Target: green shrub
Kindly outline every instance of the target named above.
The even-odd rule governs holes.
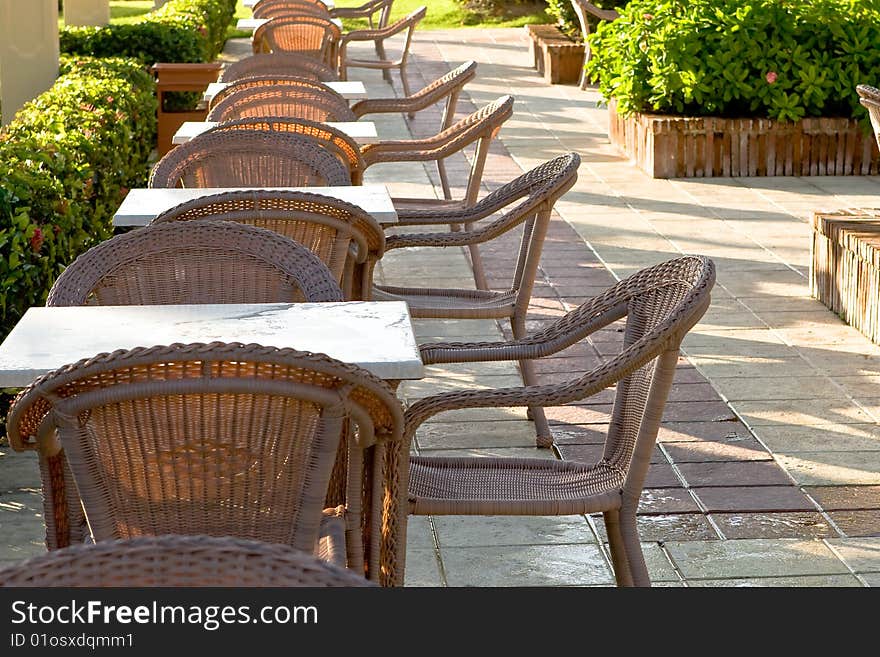
[[[557,24],[561,30],[573,38],[580,40],[582,37],[582,31],[576,14],[573,8],[571,0],[547,0],[547,13],[556,19]],[[627,4],[628,0],[591,0],[595,6],[605,9],[619,9]],[[599,21],[592,16],[588,16],[591,26],[591,31],[596,27]]]
[[[875,81],[880,64],[880,3],[870,0],[632,0],[617,20],[601,24],[590,40],[593,55],[586,68],[599,82],[599,89],[606,98],[615,98],[620,113],[647,112],[734,117],[768,117],[780,120],[797,120],[806,116],[854,116],[864,119],[867,113],[858,103],[855,85]]]
[[[62,53],[100,57],[120,56],[137,58],[148,64],[159,62],[205,62],[214,60],[223,47],[226,37],[226,31],[234,13],[235,0],[171,0],[160,8],[145,15],[142,21],[132,24],[113,24],[101,27],[65,27],[60,30],[60,45]]]
[[[155,143],[156,121],[155,83],[139,61],[118,59],[85,60],[63,60],[60,77],[50,89],[23,107],[9,125],[0,132],[0,341],[29,306],[42,304],[57,275],[81,252],[112,234],[111,217],[130,186],[145,186],[151,147]]]

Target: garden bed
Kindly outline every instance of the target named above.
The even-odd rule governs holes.
[[[795,122],[755,118],[731,119],[712,117],[691,117],[636,113],[625,117],[618,114],[614,100],[609,103],[609,135],[611,142],[644,171],[655,178],[749,176],[813,175],[860,175],[877,174],[880,169],[880,158],[874,138],[857,120],[842,118],[805,118]]]
[[[584,44],[575,42],[554,25],[526,25],[527,31],[530,38],[530,55],[536,69],[545,79],[549,84],[561,84],[578,82],[584,62]]]

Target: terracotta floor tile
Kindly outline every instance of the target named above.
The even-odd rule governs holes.
[[[771,454],[753,438],[737,438],[723,440],[696,440],[676,443],[670,442],[663,443],[664,449],[675,464],[720,461],[762,461],[771,459]]]
[[[824,510],[871,509],[880,509],[880,486],[811,486],[805,488],[805,492],[815,499]]]
[[[688,485],[692,488],[711,486],[784,486],[790,484],[791,480],[779,466],[773,461],[742,461],[740,462],[717,462],[685,463],[677,464],[678,468]]]
[[[840,529],[846,537],[857,537],[880,536],[880,509],[871,509],[869,510],[848,510],[832,511],[828,512],[829,516]]]
[[[700,500],[710,512],[814,511],[816,507],[794,486],[760,486],[748,487],[722,487],[692,488],[691,492],[697,495]]]
[[[653,488],[643,490],[640,500],[638,514],[662,515],[690,513],[700,513],[700,508],[685,488]]]

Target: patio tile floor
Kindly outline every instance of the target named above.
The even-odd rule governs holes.
[[[517,28],[417,32],[409,72],[415,90],[468,59],[478,60],[478,73],[459,101],[460,116],[508,92],[516,97],[515,113],[491,147],[483,181],[484,194],[548,159],[573,148],[583,157],[577,184],[556,206],[530,308],[529,327],[538,328],[636,270],[688,251],[714,258],[719,272],[711,310],[688,337],[667,408],[638,521],[652,580],[659,586],[880,586],[880,517],[880,350],[808,296],[809,216],[813,210],[880,205],[880,177],[653,180],[633,166],[607,142],[607,112],[595,90],[545,83],[530,66],[525,31]],[[608,586],[614,584],[600,516],[560,518],[411,518],[408,527],[407,586]],[[419,430],[413,450],[436,454],[526,455],[547,458],[594,458],[609,418],[611,395],[606,393],[577,405],[547,410],[557,444],[553,450],[536,450],[533,429],[521,409],[471,409],[438,415]],[[0,455],[0,560],[43,551],[36,465],[27,457]],[[375,273],[387,283],[430,278],[434,284],[472,285],[469,261],[461,249],[390,251]],[[411,399],[443,389],[508,385],[518,380],[516,368],[506,365],[431,367],[425,380],[401,386],[402,397]],[[621,335],[608,329],[540,366],[542,381],[551,382],[591,370],[616,351]],[[382,164],[367,170],[366,182],[388,182],[395,196],[438,196],[440,179],[432,166]],[[495,322],[416,320],[419,341],[510,338],[509,326]],[[395,115],[375,115],[379,135],[390,138],[432,135],[440,119],[438,107],[407,120]],[[511,272],[518,236],[512,233],[481,250],[491,285],[502,286]],[[396,71],[392,88],[373,71],[356,70],[373,95],[401,94]],[[470,161],[458,154],[447,161],[454,194],[461,196]],[[230,58],[247,54],[240,40],[227,46]]]

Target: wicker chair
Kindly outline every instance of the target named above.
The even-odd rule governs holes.
[[[683,337],[707,310],[715,276],[712,262],[702,257],[683,257],[641,271],[588,301],[543,331],[507,343],[435,344],[421,347],[425,363],[474,362],[543,358],[556,353],[615,321],[626,318],[621,352],[593,371],[565,383],[487,390],[464,390],[435,395],[412,403],[406,414],[405,440],[411,440],[417,428],[428,418],[451,409],[537,405],[554,406],[575,402],[616,385],[615,401],[601,460],[593,464],[535,458],[411,457],[408,490],[413,515],[567,515],[603,512],[618,585],[650,585],[636,526],[636,512],[666,400],[673,378]]]
[[[359,7],[335,8],[330,11],[331,18],[366,19],[370,30],[382,30],[387,27],[390,21],[390,15],[394,0],[369,0]],[[375,39],[375,48],[378,59],[383,60],[387,59],[383,36]],[[390,81],[390,73],[387,69],[382,71],[384,79]]]
[[[331,18],[330,10],[321,2],[312,2],[308,0],[263,0],[253,7],[252,14],[255,19],[269,19],[279,17],[308,15],[326,18]]]
[[[424,227],[451,224],[463,224],[468,229],[463,231],[399,234],[387,237],[386,251],[399,248],[468,246],[487,242],[519,226],[523,226],[523,234],[510,286],[504,291],[377,286],[373,294],[374,300],[406,300],[413,318],[481,319],[509,319],[515,338],[520,339],[526,336],[525,324],[532,291],[544,241],[554,204],[576,181],[580,158],[576,153],[570,153],[544,163],[491,193],[471,208],[441,213],[424,210],[420,216],[414,212],[400,224]],[[553,440],[542,408],[535,405],[530,410],[536,426],[537,441],[540,446],[549,446]],[[519,362],[526,385],[536,385],[537,381],[530,361],[525,357]],[[500,217],[478,224],[481,219],[488,218],[509,207]]]
[[[348,68],[359,68],[378,69],[382,71],[385,78],[390,81],[390,69],[399,69],[404,96],[410,96],[410,90],[406,70],[412,37],[418,23],[425,17],[427,8],[422,6],[396,22],[383,28],[376,29],[354,30],[345,34],[341,38],[338,54],[340,79],[346,80]],[[352,42],[373,41],[376,45],[377,59],[370,60],[348,57],[348,47]],[[390,59],[385,56],[384,42],[388,39],[400,34],[404,34],[404,40],[400,57],[396,59]]]
[[[335,153],[348,168],[352,185],[362,185],[365,164],[359,146],[349,135],[335,127],[325,123],[301,119],[277,117],[267,117],[265,118],[248,118],[226,121],[205,132],[227,132],[243,130],[259,130],[302,134],[320,141],[323,147]]]
[[[214,95],[208,105],[209,111],[226,98],[242,90],[259,89],[267,87],[288,85],[295,88],[303,87],[336,96],[340,94],[320,81],[310,78],[291,75],[267,74],[265,75],[253,75],[229,83]]]
[[[274,53],[285,52],[302,54],[319,60],[333,68],[337,67],[341,30],[330,18],[306,15],[271,18],[254,31],[252,42],[253,53]]]
[[[231,537],[163,535],[101,542],[97,544],[71,546],[0,568],[0,587],[178,587],[283,587],[376,586],[360,575],[317,558],[311,554],[282,545]]]
[[[370,298],[374,266],[384,252],[385,238],[382,229],[371,216],[358,207],[340,200],[308,192],[272,190],[254,190],[224,193],[202,197],[174,207],[153,220],[152,225],[175,221],[186,221],[207,219],[240,222],[275,231],[305,246],[321,259],[341,286],[346,300],[365,300]]]
[[[441,176],[441,183],[444,199],[431,199],[395,198],[394,203],[399,219],[405,222],[411,216],[419,220],[424,219],[426,209],[435,209],[439,216],[455,210],[472,206],[477,200],[490,145],[506,120],[512,115],[514,99],[510,95],[499,98],[430,138],[382,142],[363,146],[361,150],[366,166],[384,162],[422,161],[434,161],[438,163],[476,142],[474,155],[464,197],[459,200],[453,200],[448,180]],[[476,243],[470,243],[469,250],[476,284],[479,289],[488,290],[483,264]],[[453,229],[459,228],[453,223]]]
[[[153,168],[149,182],[149,187],[294,187],[351,185],[351,172],[333,150],[327,149],[321,140],[302,134],[254,130],[220,131],[201,134],[169,151]]]
[[[471,60],[461,65],[428,85],[413,95],[403,98],[383,98],[360,100],[352,106],[352,110],[357,118],[376,113],[407,113],[410,118],[414,117],[415,113],[445,100],[445,104],[441,119],[440,132],[450,127],[454,119],[458,99],[464,85],[475,78],[477,63]],[[441,171],[441,179],[445,180],[445,168],[442,161],[438,161],[438,167]]]
[[[219,77],[220,82],[230,83],[243,78],[258,75],[289,75],[321,81],[338,81],[338,74],[335,69],[317,59],[296,53],[279,53],[256,54],[225,65]]]
[[[252,344],[218,343],[159,346],[100,354],[39,377],[16,397],[8,417],[7,431],[12,445],[31,444],[47,459],[65,457],[95,542],[143,535],[192,534],[239,537],[286,545],[331,558],[336,550],[325,550],[326,535],[344,531],[349,567],[363,573],[364,557],[361,522],[363,450],[379,440],[399,440],[402,426],[402,408],[390,386],[363,369],[319,354]],[[337,455],[344,444],[350,464],[344,490],[352,505],[342,510],[324,510]],[[191,226],[173,225],[154,229],[187,229]],[[351,422],[357,424],[357,432],[348,432]]]
[[[584,65],[589,61],[591,54],[589,42],[589,36],[591,31],[589,15],[595,17],[596,19],[610,21],[619,17],[619,13],[613,9],[602,9],[587,0],[570,0],[573,8],[578,18],[580,25],[583,39],[584,49]],[[589,82],[587,78],[585,69],[582,66],[580,77],[579,85],[581,89],[585,89]]]
[[[208,121],[223,121],[251,117],[281,117],[300,118],[322,122],[348,122],[357,120],[347,100],[338,93],[319,82],[304,79],[271,81],[249,78],[235,83],[236,88],[219,100],[214,101],[207,116]]]
[[[56,280],[47,299],[47,306],[112,305],[151,305],[156,304],[308,301],[341,301],[343,295],[330,271],[311,251],[287,238],[263,229],[220,222],[200,222],[189,226],[164,226],[134,231],[111,238],[79,256]],[[48,549],[53,549],[82,542],[88,533],[78,500],[80,500],[62,453],[49,455],[40,452],[40,458]],[[11,445],[18,450],[28,446],[11,433]]]
[[[867,108],[875,136],[879,147],[880,147],[880,90],[871,86],[865,85],[858,85],[857,92],[860,98],[860,103]]]

